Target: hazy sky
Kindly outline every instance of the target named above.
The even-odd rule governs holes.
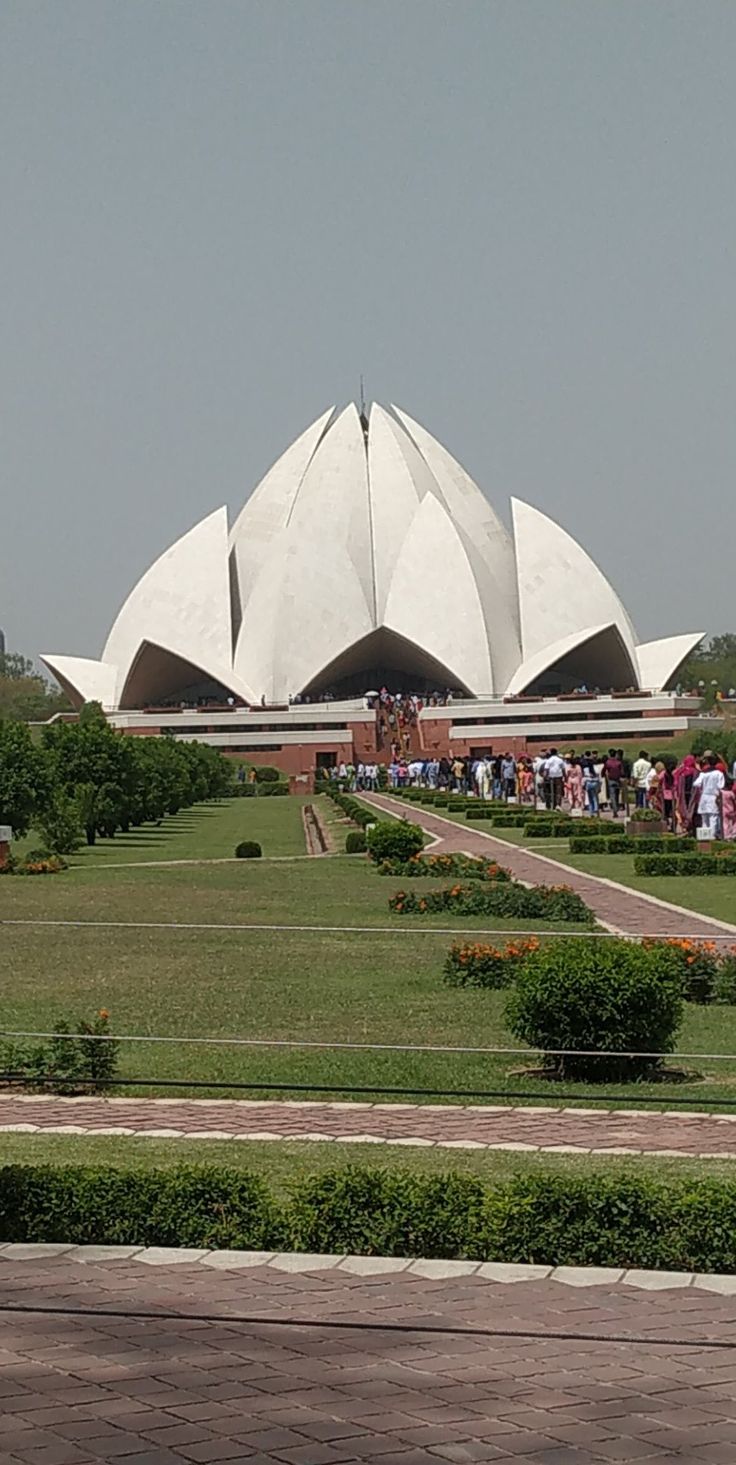
[[[505,517],[510,493],[527,498],[577,535],[614,581],[643,637],[691,629],[734,630],[736,290],[736,2],[730,0],[217,0],[0,0],[0,444],[0,620],[14,649],[97,655],[120,603],[138,575],[173,539],[222,502],[234,513],[270,463],[323,408],[357,395],[361,371],[369,398],[402,405],[459,457]]]

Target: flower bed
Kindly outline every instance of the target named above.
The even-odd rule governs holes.
[[[4,865],[0,865],[0,875],[34,876],[60,873],[68,868],[68,863],[61,855],[32,852],[23,858],[19,858],[11,856]]]
[[[499,881],[510,880],[510,873],[496,862],[461,854],[435,855],[419,853],[408,861],[392,860],[384,860],[378,867],[378,874],[402,877],[427,877],[446,878],[455,876],[490,881]]]
[[[505,946],[497,946],[481,943],[456,943],[451,946],[444,964],[443,973],[445,984],[450,986],[495,989],[506,987],[513,981],[520,962],[531,952],[537,949],[539,942],[535,937],[507,942]]]
[[[455,915],[491,915],[529,920],[538,919],[553,922],[572,922],[584,925],[593,925],[593,914],[576,892],[565,886],[538,886],[527,888],[510,880],[499,882],[474,881],[471,885],[458,885],[422,894],[410,890],[396,892],[389,900],[389,910],[401,915],[437,913],[447,913]]]
[[[634,861],[634,870],[637,875],[648,876],[684,877],[701,876],[736,876],[736,852],[717,851],[712,853],[690,854],[644,854],[636,855]]]

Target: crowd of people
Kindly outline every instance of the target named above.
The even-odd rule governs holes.
[[[524,806],[598,815],[604,812],[616,819],[630,811],[653,810],[670,832],[696,836],[703,840],[736,840],[736,762],[730,770],[719,755],[709,751],[697,758],[690,753],[680,761],[669,754],[653,761],[643,749],[632,762],[621,749],[562,754],[553,747],[533,756],[516,756],[511,752],[481,756],[404,756],[394,749],[389,766],[376,763],[341,764],[331,770],[331,778],[350,790],[377,790],[385,780],[389,788],[418,787],[516,803]]]

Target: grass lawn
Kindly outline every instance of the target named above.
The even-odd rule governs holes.
[[[291,796],[280,798],[229,799],[198,805],[165,818],[160,825],[147,824],[110,839],[99,838],[93,847],[84,846],[69,859],[71,865],[85,868],[108,864],[180,860],[225,858],[234,856],[235,847],[241,840],[252,839],[261,842],[264,857],[304,855],[306,850],[301,811],[306,799]],[[39,846],[41,836],[33,831],[12,847],[19,854]]]
[[[366,1043],[407,1043],[467,1046],[508,1046],[503,993],[449,989],[442,982],[442,963],[452,937],[436,928],[445,926],[457,933],[521,927],[519,922],[490,922],[488,918],[402,917],[388,912],[388,899],[398,882],[378,875],[365,859],[348,858],[115,868],[95,851],[75,868],[55,877],[4,879],[0,887],[3,919],[80,921],[82,926],[0,925],[0,967],[7,976],[1,1009],[4,1028],[44,1030],[60,1018],[86,1016],[104,1005],[118,1033],[137,1035],[287,1038]],[[505,1056],[220,1048],[125,1044],[120,1075],[143,1080],[233,1085],[271,1084],[283,1095],[306,1083],[356,1097],[361,1087],[485,1092],[538,1093],[556,1103],[564,1092],[519,1073],[520,1060]],[[257,820],[265,849],[286,842],[301,824],[299,802],[291,798],[230,802],[204,811],[210,849],[227,848]],[[709,1064],[703,1081],[686,1085],[619,1086],[606,1091],[635,1101],[649,1094],[665,1104],[685,1093],[690,1108],[705,1097],[736,1096],[736,1060],[727,1066]],[[680,1044],[687,1051],[736,1052],[736,1009],[690,1008]],[[288,926],[286,930],[225,929],[228,923]],[[361,931],[296,929],[316,925],[386,928]],[[168,834],[164,836],[191,850],[188,834]],[[584,1098],[584,1087],[565,1086],[564,1093]],[[436,881],[417,881],[417,889],[436,888]],[[185,923],[210,923],[210,929],[195,929]],[[168,928],[141,923],[179,923]]]
[[[451,1172],[478,1175],[484,1180],[501,1182],[522,1174],[597,1173],[629,1175],[650,1175],[662,1178],[713,1177],[736,1178],[733,1160],[705,1161],[692,1158],[624,1157],[543,1155],[496,1151],[453,1151],[342,1144],[320,1144],[304,1142],[174,1141],[134,1138],[97,1138],[42,1135],[0,1135],[0,1165],[25,1163],[43,1165],[97,1165],[145,1170],[190,1166],[220,1166],[259,1173],[278,1192],[284,1194],[295,1180],[349,1166],[426,1174]]]

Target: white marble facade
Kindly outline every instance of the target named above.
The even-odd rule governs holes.
[[[513,499],[511,535],[480,488],[441,444],[404,412],[374,405],[363,418],[352,403],[341,412],[327,411],[288,448],[250,495],[230,530],[225,507],[216,509],[163,553],[135,585],[115,620],[99,661],[48,653],[41,658],[76,704],[98,699],[106,709],[132,708],[171,696],[197,680],[211,682],[246,703],[283,702],[295,694],[320,690],[320,679],[373,666],[388,650],[407,690],[418,671],[474,696],[517,694],[541,685],[564,663],[593,685],[661,689],[703,634],[699,632],[641,644],[615,590],[581,545],[537,508]]]

